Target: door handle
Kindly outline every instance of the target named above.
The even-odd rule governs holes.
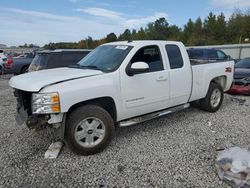
[[[162,76],[161,75],[158,79],[157,77],[157,81],[167,81],[168,79],[166,77]]]

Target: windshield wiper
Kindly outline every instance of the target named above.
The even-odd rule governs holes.
[[[74,65],[70,65],[67,67],[71,68],[75,68],[86,69],[90,69],[104,71],[96,66],[90,65],[86,66],[77,64]]]
[[[73,65],[69,65],[66,67],[71,68],[79,68],[80,67],[79,64],[75,64]]]
[[[96,66],[90,65],[87,66],[79,65],[79,68],[88,69],[101,70],[101,69]]]

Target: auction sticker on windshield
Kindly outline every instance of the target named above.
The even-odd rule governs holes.
[[[128,46],[120,45],[118,47],[117,45],[115,49],[125,50],[129,47]]]

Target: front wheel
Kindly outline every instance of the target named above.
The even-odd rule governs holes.
[[[223,99],[224,95],[223,90],[219,84],[211,82],[206,97],[200,101],[200,108],[203,110],[210,112],[216,112],[220,107],[223,101]]]
[[[71,113],[68,118],[66,122],[66,141],[71,150],[77,154],[82,155],[89,155],[97,153],[105,149],[110,142],[112,138],[114,131],[114,124],[113,120],[108,112],[102,108],[98,106],[94,105],[87,105],[78,108]]]

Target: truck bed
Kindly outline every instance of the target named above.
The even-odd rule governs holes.
[[[233,74],[234,61],[230,61],[210,62],[201,62],[193,64],[194,62],[191,61],[193,76],[193,80],[192,91],[191,96],[189,102],[194,101],[205,97],[208,89],[209,87],[210,81],[216,78],[216,82],[220,82],[223,87],[222,90],[226,91],[230,89],[233,78],[232,74]]]
[[[218,60],[220,61],[216,60],[218,61],[214,60],[208,60],[194,59],[190,59],[190,64],[193,65],[207,64],[212,63],[219,63],[228,62],[228,60]]]

